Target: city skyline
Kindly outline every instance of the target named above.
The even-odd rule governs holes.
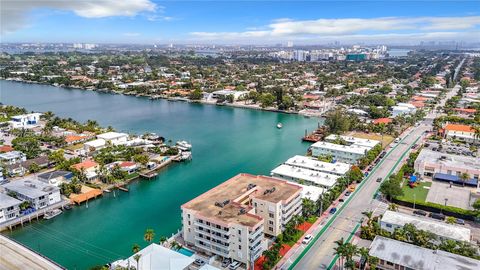
[[[103,43],[127,43],[228,44],[274,44],[292,42],[297,45],[325,44],[334,42],[351,43],[417,44],[421,41],[451,41],[473,43],[480,41],[480,16],[473,1],[454,2],[450,1],[420,1],[414,2],[396,1],[387,3],[371,1],[347,1],[343,2],[321,1],[296,2],[290,1],[182,1],[178,2],[145,0],[123,1],[102,0],[98,1],[20,1],[2,0],[1,42],[80,42]],[[56,32],[52,36],[52,28]]]

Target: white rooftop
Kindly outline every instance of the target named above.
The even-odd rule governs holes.
[[[29,198],[35,199],[41,196],[48,196],[48,194],[52,192],[59,191],[59,188],[55,186],[47,184],[41,181],[30,178],[23,178],[3,185],[4,188],[8,190],[14,191],[23,195]]]
[[[334,151],[351,153],[363,155],[371,148],[355,145],[349,145],[349,146],[337,144],[321,141],[319,141],[310,146],[313,148],[318,148],[329,149]]]
[[[350,136],[332,134],[328,136],[324,139],[327,141],[333,142],[334,141],[338,138],[340,138],[344,140],[349,144],[350,144],[367,147],[372,148],[378,144],[380,143],[380,141],[368,139],[361,138]]]
[[[107,140],[112,140],[117,139],[122,137],[126,137],[129,135],[125,133],[112,132],[108,132],[106,133],[105,133],[97,135],[97,138]]]
[[[106,143],[107,142],[103,139],[94,139],[96,140],[89,141],[84,143],[84,145],[88,145],[86,146],[97,148],[105,145]]]
[[[319,187],[315,186],[298,184],[297,182],[288,181],[289,183],[302,187],[302,193],[301,191],[302,198],[305,198],[309,199],[313,201],[317,201],[320,197],[326,190],[326,189]]]
[[[276,177],[280,176],[289,177],[296,179],[308,181],[325,187],[330,188],[336,184],[336,181],[340,176],[320,172],[302,168],[295,167],[288,165],[283,164],[271,171],[272,176]],[[291,179],[285,178],[286,181]]]
[[[23,202],[17,199],[7,195],[3,193],[0,193],[0,209],[4,209],[13,206],[18,205],[22,203]]]
[[[471,231],[467,228],[449,224],[443,222],[410,215],[402,213],[391,211],[386,211],[382,217],[381,222],[383,222],[400,226],[404,226],[406,224],[413,224],[416,228],[421,230],[428,231],[434,234],[442,237],[460,241],[465,241],[470,242],[471,238]]]
[[[419,162],[433,163],[450,167],[464,168],[468,168],[474,170],[480,170],[480,159],[476,157],[471,157],[438,152],[427,149],[422,149],[419,155],[416,160],[416,163]]]
[[[317,160],[316,159],[304,156],[296,155],[285,162],[286,165],[288,165],[317,171],[339,175],[343,175],[349,170],[351,165],[342,162],[330,163]]]
[[[480,269],[480,261],[470,258],[439,250],[432,250],[395,240],[379,236],[376,236],[370,247],[370,255],[386,261],[416,270],[429,270],[454,269],[471,270]]]

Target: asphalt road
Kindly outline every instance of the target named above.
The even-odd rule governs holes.
[[[408,156],[409,151],[414,144],[421,141],[426,131],[432,130],[433,119],[439,114],[432,112],[426,116],[424,120],[407,132],[397,146],[393,145],[391,149],[375,170],[373,170],[363,186],[353,194],[353,198],[349,201],[347,206],[339,213],[331,224],[318,239],[300,261],[295,265],[294,269],[329,269],[335,257],[334,250],[336,246],[334,242],[342,238],[347,239],[352,232],[363,217],[362,212],[369,211],[374,211],[375,215],[381,214],[385,209],[385,203],[373,198],[381,184],[375,181],[380,177],[384,179],[400,168],[404,161]],[[443,105],[447,99],[456,94],[460,86],[457,86],[449,91],[446,96],[439,104]],[[291,262],[296,258],[291,258]]]

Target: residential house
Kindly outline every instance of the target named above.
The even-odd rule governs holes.
[[[0,193],[0,224],[7,221],[17,218],[20,214],[20,208],[19,206],[23,202],[19,200],[7,195],[3,193]]]
[[[25,178],[18,180],[2,185],[5,190],[9,193],[15,194],[16,198],[22,200],[30,202],[32,207],[38,210],[57,203],[61,201],[60,189],[59,188],[31,178]]]
[[[70,181],[73,176],[73,173],[68,171],[58,170],[53,170],[55,171],[46,172],[38,175],[37,178],[38,180],[51,185],[58,186],[63,183],[68,182]]]
[[[23,153],[19,151],[9,151],[11,152],[1,153],[0,156],[0,164],[4,165],[10,165],[24,161],[26,161],[26,155]]]
[[[80,172],[84,172],[86,177],[88,181],[92,181],[97,180],[98,176],[97,172],[99,168],[99,164],[94,161],[90,159],[87,159],[79,163],[72,165],[72,168]]]
[[[27,114],[12,116],[10,121],[9,122],[10,127],[16,129],[26,128],[25,129],[33,128],[39,125],[40,117],[43,114],[39,113],[29,113],[31,114]]]

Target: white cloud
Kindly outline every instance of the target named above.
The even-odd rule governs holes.
[[[449,32],[453,30],[476,30],[480,24],[480,16],[467,16],[465,17],[413,17],[409,18],[405,17],[357,18],[331,19],[305,20],[278,19],[260,30],[256,31],[228,32],[194,32],[190,33],[193,37],[205,40],[219,39],[220,40],[244,40],[252,38],[261,38],[265,40],[278,40],[282,38],[306,39],[325,38],[341,38],[358,36],[371,37],[378,37],[388,35],[398,36],[399,37],[412,35],[430,37],[434,34],[443,36],[439,33],[448,33],[449,36],[462,34],[459,32]],[[428,31],[437,31],[434,33]]]
[[[154,12],[161,8],[149,0],[1,0],[1,6],[0,14],[1,20],[1,34],[15,31],[29,24],[28,13],[34,9],[43,8],[55,9],[75,12],[76,15],[87,18],[98,18],[116,16],[134,16],[142,12]]]

